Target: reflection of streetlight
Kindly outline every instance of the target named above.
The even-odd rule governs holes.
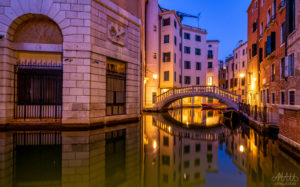
[[[158,79],[158,75],[157,74],[153,74],[153,79],[156,79],[154,80]]]
[[[157,143],[155,139],[153,142],[153,148],[156,149],[157,147]]]
[[[242,145],[241,144],[239,148],[240,152],[244,152],[244,146]]]

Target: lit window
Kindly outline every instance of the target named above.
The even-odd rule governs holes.
[[[213,78],[214,77],[210,76],[208,78],[208,86],[212,86],[213,82]]]

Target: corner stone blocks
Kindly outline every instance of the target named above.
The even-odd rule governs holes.
[[[41,14],[47,16],[57,23],[63,35],[62,53],[63,73],[63,123],[82,123],[99,122],[137,116],[139,116],[140,110],[140,103],[139,99],[140,93],[140,27],[138,19],[125,11],[117,11],[118,6],[109,1],[97,0],[46,0],[42,1],[32,0],[6,0],[0,2],[0,34],[5,35],[4,39],[0,40],[0,59],[1,63],[0,78],[1,97],[0,112],[0,123],[6,123],[13,120],[13,65],[16,64],[16,58],[13,51],[10,46],[13,45],[13,36],[24,15]],[[107,58],[112,58],[123,61],[127,64],[126,91],[126,115],[115,117],[105,117],[106,83],[106,62]],[[112,22],[120,26],[125,32],[124,45],[120,45],[113,42],[108,38],[108,25]]]

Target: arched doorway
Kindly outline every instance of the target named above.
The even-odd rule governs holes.
[[[17,25],[14,30],[10,33],[11,39],[13,43],[15,56],[17,62],[14,68],[14,119],[62,119],[62,83],[63,79],[62,52],[62,45],[63,41],[61,32],[57,24],[47,17],[42,15],[29,14],[31,15],[25,15],[18,18],[18,22],[22,20],[20,24],[12,23],[12,26]]]

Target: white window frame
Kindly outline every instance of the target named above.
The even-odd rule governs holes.
[[[288,55],[288,76],[295,76],[295,54],[294,53],[290,53],[292,54]],[[290,65],[290,55],[292,57],[293,65],[293,69],[294,70],[290,71],[291,66]]]

